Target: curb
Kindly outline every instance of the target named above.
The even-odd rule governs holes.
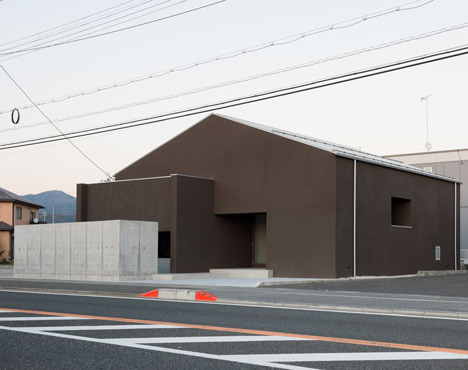
[[[417,274],[418,277],[434,276],[453,275],[464,274],[468,274],[468,270],[467,270],[461,269],[463,270],[449,270],[423,271],[419,271]]]
[[[173,289],[157,289],[140,295],[142,297],[151,298],[155,298],[171,300],[200,301],[217,301],[219,297],[210,294],[204,291],[199,290]]]
[[[356,307],[340,306],[311,305],[307,304],[284,303],[278,302],[270,302],[248,301],[240,300],[218,299],[216,303],[226,304],[247,305],[269,307],[276,308],[281,307],[295,309],[307,309],[321,311],[340,311],[352,313],[362,313],[386,315],[390,314],[394,315],[419,316],[441,318],[464,319],[468,319],[468,313],[432,311],[414,310],[385,309],[377,308]]]
[[[464,313],[435,311],[411,310],[386,309],[342,306],[332,306],[275,302],[267,302],[240,300],[221,299],[204,291],[190,291],[182,289],[158,289],[143,294],[125,293],[118,293],[86,291],[48,289],[32,288],[4,287],[0,287],[1,290],[13,290],[27,292],[41,293],[82,294],[93,296],[125,297],[132,298],[142,297],[151,298],[169,299],[176,300],[175,298],[170,298],[161,296],[157,297],[160,291],[173,291],[177,290],[181,291],[190,292],[190,299],[183,299],[184,293],[179,293],[178,300],[192,301],[191,300],[215,302],[219,304],[224,304],[278,308],[301,309],[305,309],[321,311],[331,311],[355,313],[363,313],[381,315],[401,315],[418,317],[418,316],[439,318],[456,319],[464,319],[468,320],[468,313]]]

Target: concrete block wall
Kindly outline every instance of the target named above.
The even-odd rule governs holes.
[[[158,222],[150,222],[119,220],[111,221],[85,222],[77,223],[15,226],[15,255],[14,276],[21,278],[42,278],[47,279],[113,281],[136,280],[144,280],[151,279],[153,274],[158,274]]]

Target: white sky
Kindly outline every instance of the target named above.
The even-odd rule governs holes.
[[[399,6],[404,9],[405,0],[282,0],[227,0],[219,4],[130,30],[88,40],[50,48],[12,58],[0,55],[0,63],[35,102],[83,91],[188,64],[346,21]],[[453,59],[276,99],[217,111],[223,114],[355,147],[376,154],[383,155],[425,151],[426,133],[426,105],[420,98],[429,95],[429,138],[433,151],[468,147],[468,55]],[[271,47],[226,60],[221,60],[126,86],[41,106],[42,111],[52,120],[179,93],[342,54],[450,27],[468,22],[468,2],[464,0],[435,0],[416,9],[396,12],[370,19],[345,29],[335,29],[312,35],[286,45]],[[319,79],[462,45],[468,44],[468,26],[454,31],[289,72],[126,109],[55,123],[61,130],[66,132],[156,115]],[[105,179],[105,175],[84,158],[70,143],[64,142],[0,151],[1,175],[0,186],[21,195],[51,190],[62,190],[74,196],[77,183],[94,183]],[[109,174],[114,174],[207,115],[207,113],[152,125],[74,140],[75,144]],[[77,1],[41,0],[0,0],[0,44],[5,43],[49,29],[125,2],[125,0]],[[36,109],[22,109],[19,125],[11,123],[11,108],[27,105],[29,101],[0,69],[0,111],[9,111],[0,115],[0,144],[58,134],[51,124],[30,126],[45,120]],[[163,17],[211,3],[216,0],[169,0],[159,7],[171,7],[113,28],[118,28]],[[140,4],[142,0],[129,1],[117,10]],[[145,8],[164,2],[147,0]],[[15,44],[0,45],[1,51]],[[424,0],[411,5],[423,5]]]

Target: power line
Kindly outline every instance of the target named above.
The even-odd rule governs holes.
[[[292,86],[223,101],[163,114],[155,116],[103,126],[95,128],[67,133],[69,137],[76,138],[112,132],[175,119],[213,111],[268,100],[321,88],[345,83],[423,65],[461,56],[468,54],[468,44],[460,47],[441,51],[383,65],[373,67],[336,76]],[[0,150],[4,150],[49,143],[64,140],[60,135],[56,135],[0,145]]]
[[[123,6],[129,3],[134,2],[134,0],[130,0],[112,7],[104,9],[86,16],[42,31],[1,44],[0,43],[0,47],[13,44],[18,42],[32,38],[36,36],[40,36],[38,39],[30,41],[11,47],[7,49],[2,49],[2,51],[11,49],[12,48],[25,45],[31,43],[45,39],[64,32],[64,31],[59,31],[53,32],[49,35],[46,35],[51,31],[57,30],[65,27],[82,21],[95,16]],[[140,4],[133,5],[117,12],[118,13],[140,6],[146,3],[154,1],[155,0],[146,0],[139,3]],[[78,28],[83,26],[98,21],[96,20],[91,20],[84,23],[80,23],[79,25],[69,27],[65,31],[73,29]],[[115,13],[103,16],[103,18],[113,16]]]
[[[45,49],[62,45],[69,44],[82,41],[104,36],[144,26],[157,22],[183,15],[216,5],[226,1],[227,0],[220,0],[195,8],[189,9],[189,10],[173,14],[163,17],[159,18],[149,21],[126,27],[94,35],[87,36],[83,37],[51,44],[35,47],[27,48],[19,50],[7,52],[0,53],[0,56],[5,56],[12,55],[25,52],[42,50]]]
[[[304,63],[249,76],[239,79],[224,82],[168,95],[144,100],[126,104],[70,116],[54,119],[55,123],[107,113],[114,111],[132,108],[134,107],[153,103],[198,93],[209,90],[250,81],[269,76],[283,73],[324,63],[357,55],[398,45],[405,43],[430,37],[444,33],[468,27],[468,23],[464,23],[447,28],[444,28],[426,33],[409,37],[404,39],[395,40],[390,42],[372,46],[367,48],[360,49],[349,52]],[[47,122],[39,122],[12,128],[1,129],[0,132],[13,131],[35,127],[49,123]]]
[[[183,65],[152,73],[148,75],[134,77],[130,79],[125,80],[74,93],[70,93],[65,95],[37,102],[38,105],[44,105],[59,102],[116,88],[159,77],[176,72],[183,71],[214,62],[222,60],[234,58],[243,55],[259,51],[269,47],[285,45],[295,42],[306,37],[329,31],[351,27],[370,19],[398,12],[415,9],[426,5],[435,0],[426,1],[419,5],[415,6],[410,6],[425,0],[417,0],[395,7],[344,21],[334,24],[278,39],[265,43],[256,45],[202,60]],[[25,105],[17,108],[22,110],[32,108],[32,105]],[[14,107],[0,111],[0,115],[11,111]]]
[[[37,105],[36,107],[37,109],[50,123],[61,135],[62,139],[66,139],[70,144],[74,146],[76,150],[77,150],[89,161],[97,168],[102,172],[105,174],[108,179],[111,179],[111,176],[107,173],[95,162],[80,149],[77,145],[72,142],[70,138],[59,129],[48,117]],[[10,79],[26,97],[31,103],[35,105],[34,102],[18,83],[16,81],[6,70],[1,64],[0,67]]]
[[[133,15],[164,4],[172,0],[166,0],[159,3],[155,4],[143,9],[141,9],[129,14],[123,15],[117,18],[110,20],[104,22],[60,37],[47,41],[38,44],[33,47],[36,49],[42,45],[46,45],[51,42],[57,41],[63,39],[65,39],[72,36],[81,34],[86,31],[111,23],[118,21],[120,19],[129,17]],[[182,0],[174,4],[158,9],[146,13],[120,22],[115,24],[110,25],[97,30],[95,30],[81,36],[91,35],[97,32],[114,27],[121,24],[126,23],[153,13],[161,11],[180,4],[188,0]],[[56,33],[56,35],[67,32],[72,30],[76,28],[80,28],[85,25],[80,25],[67,30]],[[88,22],[88,24],[110,17],[109,15],[94,21]],[[0,53],[15,48],[11,46],[11,48],[0,50]],[[75,37],[68,40],[73,41],[79,37]],[[54,35],[43,38],[48,38],[54,36],[56,36]]]

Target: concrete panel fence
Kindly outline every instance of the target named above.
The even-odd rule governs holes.
[[[108,221],[37,225],[15,226],[15,255],[14,276],[21,278],[34,278],[74,280],[105,280],[109,281],[142,280],[151,279],[153,274],[158,274],[158,222],[114,220]]]

